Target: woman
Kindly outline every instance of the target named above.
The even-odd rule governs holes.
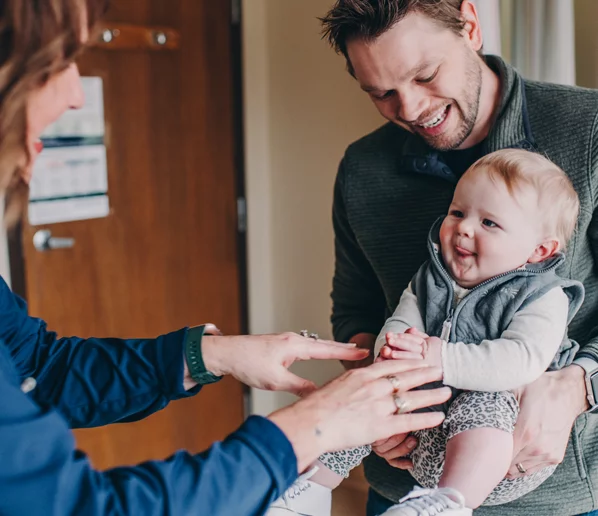
[[[262,514],[272,500],[279,496],[304,469],[323,452],[364,444],[396,434],[437,425],[443,420],[440,414],[396,415],[396,406],[415,408],[442,403],[451,394],[445,390],[408,392],[410,388],[439,379],[439,370],[422,369],[409,362],[386,362],[349,373],[266,418],[252,417],[223,442],[196,456],[182,451],[168,459],[100,472],[93,469],[85,455],[75,449],[70,429],[138,420],[166,406],[172,400],[193,395],[204,385],[228,373],[251,386],[300,392],[314,391],[314,386],[286,371],[292,361],[316,358],[363,360],[364,352],[347,346],[313,340],[293,334],[227,337],[210,335],[205,326],[184,329],[153,339],[138,340],[57,338],[41,320],[28,316],[25,304],[0,281],[0,515],[200,514],[241,516]],[[0,188],[11,191],[6,220],[14,220],[24,208],[33,164],[42,147],[39,138],[43,130],[67,109],[80,107],[83,101],[78,71],[74,61],[105,8],[105,0],[0,0]]]

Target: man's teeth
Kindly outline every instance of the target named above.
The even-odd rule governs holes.
[[[421,124],[422,127],[428,129],[428,128],[432,128],[437,126],[445,120],[447,113],[446,107],[434,118],[428,122],[424,124]]]

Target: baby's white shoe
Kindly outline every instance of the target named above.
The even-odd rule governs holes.
[[[448,488],[424,489],[416,487],[397,504],[388,509],[382,516],[435,516],[439,515],[444,516],[472,516],[473,511],[465,506],[465,501],[463,496],[456,490]]]
[[[285,491],[281,497],[274,501],[264,516],[331,516],[332,489],[308,480],[319,469],[315,467],[301,476]]]

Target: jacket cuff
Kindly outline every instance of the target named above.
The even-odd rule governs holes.
[[[270,472],[278,491],[277,498],[298,478],[298,468],[297,459],[291,443],[279,427],[267,418],[260,416],[250,416],[234,435],[234,437],[241,440],[256,453]]]
[[[575,357],[576,359],[584,357],[589,358],[598,363],[598,338],[594,338],[585,344],[578,352]]]
[[[201,384],[189,390],[185,390],[183,382],[184,373],[185,347],[188,329],[185,328],[162,336],[157,339],[157,345],[158,349],[156,355],[158,362],[156,369],[161,372],[161,379],[163,394],[171,401],[192,396],[196,394],[201,388]]]

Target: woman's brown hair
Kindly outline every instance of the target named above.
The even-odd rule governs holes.
[[[26,105],[29,94],[41,86],[54,75],[67,68],[75,59],[86,44],[83,40],[83,32],[87,29],[91,35],[98,21],[106,10],[108,0],[0,0],[0,191],[7,193],[7,204],[5,216],[5,225],[10,225],[17,220],[25,206],[28,194],[28,187],[22,179],[22,170],[30,160],[27,147]]]

